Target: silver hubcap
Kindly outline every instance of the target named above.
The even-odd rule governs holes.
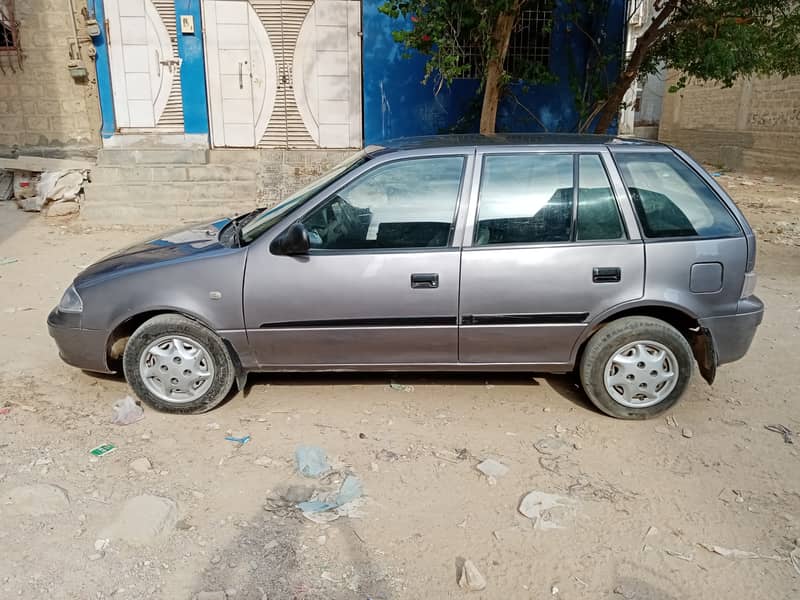
[[[196,400],[206,393],[212,384],[215,373],[213,363],[207,350],[195,340],[182,336],[173,335],[160,338],[152,343],[142,355],[140,362],[140,374],[148,390],[160,399],[171,403],[186,403]]]
[[[618,403],[628,408],[646,408],[657,404],[666,399],[676,386],[678,379],[678,367],[676,357],[669,348],[657,342],[649,341],[637,341],[623,347],[610,358],[605,367],[604,384],[609,395]]]

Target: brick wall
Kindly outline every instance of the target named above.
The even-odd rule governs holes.
[[[86,5],[85,0],[74,0],[84,62],[90,73],[86,82],[76,82],[70,75],[68,69],[70,39],[74,39],[68,0],[15,0],[15,16],[19,24],[19,38],[24,57],[20,69],[14,56],[0,54],[0,64],[5,72],[0,71],[0,156],[16,153],[57,157],[90,156],[95,153],[99,143],[100,115],[93,62],[87,53],[92,44],[86,36],[84,19],[80,12]]]
[[[752,169],[781,172],[797,172],[800,161],[800,76],[781,79],[780,77],[740,81],[729,90],[713,84],[694,83],[677,93],[665,94],[660,125],[659,139],[683,148],[700,160],[731,169]],[[678,77],[671,73],[668,84],[672,84]]]

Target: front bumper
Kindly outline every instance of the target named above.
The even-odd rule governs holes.
[[[757,296],[751,296],[739,301],[737,313],[733,315],[700,319],[700,325],[711,332],[718,364],[730,363],[740,359],[748,352],[758,327],[762,321],[764,312],[764,304]]]
[[[59,350],[59,354],[63,361],[70,365],[84,370],[105,373],[114,373],[108,368],[106,347],[108,332],[101,330],[88,330],[80,327],[80,314],[63,313],[56,308],[49,315],[47,321],[50,336],[54,339]]]

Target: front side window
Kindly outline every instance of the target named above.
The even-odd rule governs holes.
[[[630,194],[645,236],[649,238],[693,237],[723,237],[740,235],[740,229],[733,217],[720,200],[698,175],[674,154],[665,152],[651,153],[634,152],[626,153],[621,152],[614,155]]]
[[[380,165],[347,185],[302,220],[308,232],[312,249],[343,250],[425,248],[442,248],[450,244],[460,192],[465,160],[464,156],[448,156],[407,159]]]
[[[242,231],[242,240],[246,243],[252,242],[291,212],[314,197],[326,187],[365,163],[369,160],[369,156],[363,151],[350,157],[317,180],[293,194],[278,205],[265,210],[246,224]]]
[[[513,155],[487,155],[484,160],[479,202],[475,246],[501,244],[523,244],[570,241],[572,224],[574,158],[571,154],[526,154]]]

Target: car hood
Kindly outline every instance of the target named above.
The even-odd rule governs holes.
[[[208,223],[195,224],[165,233],[156,238],[137,243],[109,255],[92,264],[78,275],[75,280],[76,287],[88,286],[103,280],[126,272],[148,268],[165,263],[172,263],[194,258],[211,253],[231,249],[219,242],[219,233],[232,220],[227,218]]]

